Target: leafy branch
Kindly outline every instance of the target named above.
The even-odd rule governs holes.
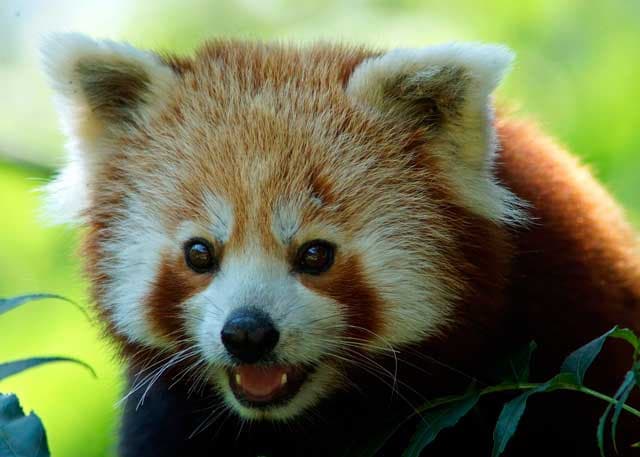
[[[50,457],[44,426],[39,417],[32,412],[25,416],[16,396],[0,394],[0,456],[15,457]],[[96,377],[94,370],[87,364],[79,360],[67,357],[55,356],[51,357],[37,357],[0,363],[0,381],[8,377],[40,365],[56,362],[69,362],[80,365],[90,371],[92,375]],[[29,294],[10,298],[0,299],[0,315],[31,301],[50,299],[66,301],[79,309],[88,317],[86,310],[67,298],[53,294]]]
[[[527,401],[531,395],[561,390],[575,391],[602,400],[608,404],[598,423],[597,440],[601,455],[604,456],[604,432],[607,420],[611,419],[611,435],[614,447],[617,453],[616,432],[620,414],[624,411],[640,419],[640,410],[626,404],[632,390],[640,384],[640,340],[631,330],[614,328],[573,352],[564,361],[557,375],[542,383],[529,382],[530,361],[537,345],[533,341],[509,360],[508,369],[502,382],[496,385],[479,388],[473,383],[464,394],[438,398],[418,409],[415,414],[398,423],[387,433],[368,443],[358,455],[362,457],[374,457],[393,435],[412,418],[419,414],[422,418],[402,457],[419,457],[423,450],[434,441],[442,430],[455,426],[461,418],[471,411],[482,397],[500,392],[521,391],[521,394],[505,403],[496,423],[493,435],[493,446],[492,457],[498,457],[504,452],[509,442],[514,435],[526,408]],[[632,345],[634,349],[632,365],[615,395],[611,397],[588,387],[583,384],[585,374],[600,353],[605,341],[609,338],[621,339]]]

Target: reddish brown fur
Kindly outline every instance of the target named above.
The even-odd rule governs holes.
[[[152,324],[159,334],[170,340],[183,339],[187,336],[185,332],[185,311],[182,306],[185,301],[208,286],[214,273],[207,273],[194,275],[189,269],[185,263],[183,255],[180,251],[178,254],[165,254],[165,260],[159,268],[157,276],[147,300],[149,319]]]
[[[362,266],[356,257],[348,257],[335,264],[330,271],[325,274],[317,276],[301,276],[300,281],[307,287],[338,302],[344,306],[344,314],[347,318],[349,327],[347,332],[348,336],[368,340],[379,331],[381,322],[379,314],[382,305],[381,300],[370,279],[365,276]]]
[[[503,148],[499,170],[501,179],[520,196],[531,203],[532,227],[521,233],[517,240],[517,255],[512,274],[512,302],[528,334],[541,341],[547,341],[556,348],[552,363],[572,348],[582,344],[590,337],[602,333],[616,324],[638,329],[640,321],[640,260],[637,237],[624,218],[620,208],[577,160],[559,148],[537,130],[526,123],[502,120],[497,123]],[[603,370],[599,382],[614,383],[612,372],[619,372],[628,362],[627,354],[618,351],[612,353],[609,368]]]
[[[531,224],[524,228],[507,228],[476,215],[462,206],[443,170],[446,165],[430,152],[432,145],[412,122],[379,118],[362,112],[344,95],[344,85],[359,62],[375,53],[360,49],[320,46],[300,50],[276,45],[221,42],[208,43],[193,59],[165,58],[182,77],[182,85],[172,97],[161,117],[131,138],[121,141],[122,149],[155,153],[114,157],[90,186],[94,191],[85,243],[86,265],[96,301],[101,306],[108,276],[103,266],[103,245],[109,242],[111,221],[124,211],[121,198],[137,184],[147,192],[145,198],[154,201],[168,169],[182,173],[178,185],[180,199],[157,202],[163,225],[172,233],[184,220],[204,220],[203,197],[206,190],[220,190],[234,208],[234,227],[223,253],[230,256],[245,248],[248,235],[257,233],[261,246],[276,260],[289,262],[301,239],[284,247],[271,231],[270,218],[279,196],[288,201],[305,192],[332,207],[302,207],[303,226],[319,221],[340,228],[346,240],[357,236],[359,227],[372,222],[363,216],[369,208],[408,181],[418,182],[429,207],[417,205],[408,210],[433,212],[429,223],[419,229],[426,249],[437,242],[447,258],[432,275],[457,294],[449,326],[440,336],[427,339],[418,349],[425,354],[479,374],[499,356],[532,338],[539,342],[539,377],[549,376],[568,352],[617,324],[640,329],[640,257],[637,240],[619,208],[583,167],[529,124],[501,117],[496,121],[501,147],[497,168],[499,180],[530,205]],[[347,252],[326,275],[300,278],[305,286],[344,305],[355,337],[365,339],[384,330],[384,300],[358,254]],[[147,301],[150,319],[161,336],[175,338],[182,328],[179,312],[182,302],[207,286],[212,277],[195,275],[186,269],[180,251],[166,254]],[[628,365],[630,354],[611,346],[588,379],[593,385],[610,391]],[[347,160],[363,161],[374,154],[378,168],[392,171],[378,182],[368,170],[350,178],[340,192],[334,175],[348,165]],[[246,177],[233,172],[266,159],[269,179],[259,193],[252,193]],[[428,393],[451,386],[451,373],[443,369],[429,385]],[[339,164],[322,161],[330,148],[346,138]],[[424,386],[424,373],[407,372],[402,380],[411,386]],[[128,356],[140,349],[115,333]],[[274,95],[272,101],[250,105],[264,95],[263,89]],[[113,333],[109,314],[102,305],[103,318]],[[250,204],[259,199],[260,210],[252,214]],[[332,116],[319,122],[318,117],[328,111]],[[149,354],[138,355],[138,365]]]
[[[622,320],[621,324],[632,325],[640,322],[640,261],[637,238],[632,229],[625,221],[621,210],[583,166],[529,125],[521,122],[499,121],[498,126],[503,147],[499,171],[501,179],[519,195],[531,204],[532,228],[522,233],[518,240],[518,260],[514,267],[514,281],[523,309],[528,309],[536,318],[531,320],[537,331],[552,336],[568,322],[559,316],[548,313],[549,307],[580,324],[572,327],[581,333],[587,328],[597,331],[613,324],[615,319]]]

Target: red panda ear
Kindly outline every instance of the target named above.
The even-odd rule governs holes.
[[[497,145],[493,123],[493,109],[489,97],[511,64],[514,54],[504,46],[469,43],[454,43],[417,49],[399,49],[363,61],[353,72],[347,84],[346,91],[363,109],[372,110],[389,119],[420,128],[431,141],[430,153],[440,156],[448,166],[450,177],[466,204],[475,212],[495,221],[508,221],[521,218],[520,214],[508,200],[513,200],[508,192],[495,181],[493,174],[493,159]]]
[[[150,114],[162,101],[177,79],[175,72],[155,54],[137,49],[125,43],[118,43],[107,40],[98,41],[80,34],[51,34],[42,45],[43,63],[51,85],[55,92],[61,118],[70,135],[99,136],[140,121]]]
[[[155,54],[137,49],[127,44],[108,41],[98,41],[79,34],[55,34],[48,37],[42,45],[43,64],[53,90],[61,122],[69,139],[67,164],[55,180],[46,187],[48,217],[56,222],[78,222],[87,206],[88,183],[91,177],[100,174],[100,165],[109,160],[111,150],[108,143],[126,133],[131,127],[142,124],[162,107],[179,77],[168,64]]]
[[[426,129],[426,133],[433,136],[445,133],[472,131],[475,139],[480,132],[486,135],[492,115],[489,98],[513,60],[513,53],[504,46],[469,43],[453,43],[417,49],[397,49],[380,56],[366,60],[355,69],[347,85],[347,93],[361,104],[387,115],[398,116]]]

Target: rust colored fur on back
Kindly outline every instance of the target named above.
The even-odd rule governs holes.
[[[519,121],[500,120],[497,124],[503,150],[500,154],[499,177],[513,191],[531,204],[530,212],[533,224],[517,238],[519,255],[513,271],[514,292],[529,316],[532,332],[537,335],[544,336],[588,329],[592,332],[612,327],[617,319],[623,319],[628,326],[640,321],[638,298],[640,294],[640,260],[637,236],[626,221],[620,208],[593,178],[587,169],[574,158],[554,144],[536,129]],[[578,344],[580,337],[570,339],[567,344]],[[567,327],[568,321],[576,324]]]

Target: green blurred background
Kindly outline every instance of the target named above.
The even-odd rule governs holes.
[[[401,0],[353,1],[238,0],[233,2],[195,0],[97,1],[1,0],[0,11],[0,296],[46,291],[62,294],[86,304],[86,293],[74,253],[76,233],[71,229],[46,227],[38,218],[38,185],[47,180],[63,156],[64,139],[58,129],[50,93],[39,70],[37,44],[42,35],[51,31],[78,31],[97,36],[129,41],[137,45],[188,53],[204,39],[219,36],[306,41],[325,39],[381,46],[418,46],[450,40],[473,40],[505,43],[517,51],[518,61],[499,93],[499,98],[515,103],[521,114],[536,119],[563,144],[582,157],[611,192],[622,202],[636,225],[640,217],[640,1],[533,0],[507,1],[449,0],[445,2]],[[0,382],[1,392],[17,392],[26,408],[36,410],[46,423],[52,455],[63,457],[113,456],[120,373],[107,344],[99,340],[97,331],[73,307],[57,302],[36,302],[0,317],[0,361],[23,357],[60,354],[81,358],[91,364],[100,376],[95,380],[79,367],[61,364],[39,368]]]

